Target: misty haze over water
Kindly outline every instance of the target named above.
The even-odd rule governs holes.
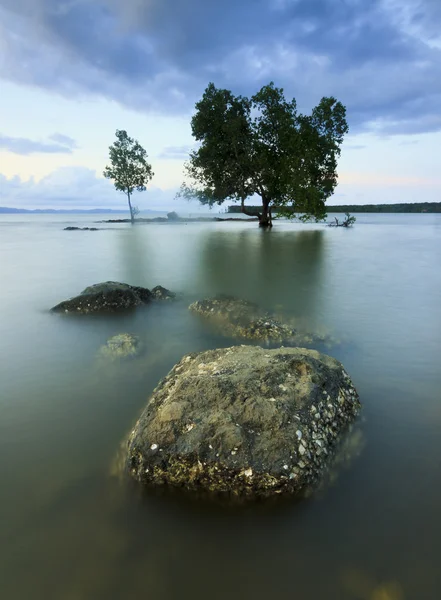
[[[0,222],[1,291],[0,300],[0,510],[2,517],[0,597],[8,600],[153,599],[240,597],[258,599],[277,597],[307,600],[373,600],[376,588],[401,590],[392,600],[433,600],[440,595],[441,417],[441,215],[358,215],[355,227],[347,230],[277,221],[272,231],[260,231],[255,223],[97,224],[95,215],[2,215]],[[112,465],[122,440],[139,415],[155,385],[185,353],[238,343],[215,334],[186,309],[191,301],[220,293],[233,294],[300,320],[305,329],[335,336],[341,343],[326,351],[343,363],[358,390],[364,408],[359,426],[363,443],[359,454],[323,493],[303,501],[260,502],[243,508],[226,507],[173,494],[142,491],[112,475]],[[171,305],[151,305],[131,314],[78,319],[49,314],[48,308],[93,284],[110,279],[151,288],[159,284],[183,295],[183,300]],[[110,336],[127,331],[141,336],[147,351],[137,360],[107,369],[96,360],[97,352]],[[99,227],[100,231],[63,231],[64,226]]]

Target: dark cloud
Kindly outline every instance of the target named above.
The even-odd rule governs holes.
[[[26,138],[12,137],[4,135],[0,133],[0,149],[21,155],[28,155],[38,153],[57,153],[70,154],[76,146],[76,142],[68,136],[57,134],[50,136],[48,142],[31,140]]]
[[[4,58],[0,68],[0,76],[13,81],[57,91],[70,97],[93,94],[113,99],[137,110],[189,113],[209,80],[247,95],[272,79],[297,98],[301,108],[308,109],[324,95],[335,95],[347,105],[352,131],[367,129],[389,134],[412,133],[440,130],[439,109],[441,102],[441,2],[437,0],[220,0],[106,0],[0,0],[2,11]]]

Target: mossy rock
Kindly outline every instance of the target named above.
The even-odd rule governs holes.
[[[254,303],[232,296],[220,295],[215,297],[193,302],[188,309],[214,324],[220,333],[226,336],[244,340],[255,341],[259,343],[298,346],[307,346],[317,343],[329,343],[329,338],[309,333],[302,332],[284,323],[274,315],[264,310]]]
[[[125,465],[128,472],[134,479],[146,484],[163,484],[213,492],[223,492],[243,497],[266,496],[285,492],[298,493],[320,480],[337,446],[360,409],[358,394],[343,367],[337,360],[314,350],[299,348],[283,348],[270,350],[250,345],[190,354],[184,357],[158,385],[127,441]]]
[[[138,336],[128,333],[121,333],[110,338],[100,349],[98,353],[99,358],[112,361],[137,357],[142,351],[143,346]]]
[[[109,281],[90,286],[86,288],[77,296],[62,302],[51,309],[53,312],[69,314],[87,314],[120,312],[130,310],[149,303],[153,300],[158,300],[169,299],[175,296],[173,293],[160,286],[155,287],[152,291],[146,288],[117,282]]]

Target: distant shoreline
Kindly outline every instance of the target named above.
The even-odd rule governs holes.
[[[329,205],[325,206],[327,213],[404,213],[441,213],[441,202],[425,202],[421,203],[405,203],[383,204],[346,205]],[[228,214],[237,214],[241,212],[241,207],[236,205],[230,205],[228,208]],[[247,211],[255,212],[256,214],[261,210],[261,206],[247,206]],[[289,207],[283,210],[295,213]],[[277,207],[273,207],[273,213],[277,213]]]
[[[357,205],[344,205],[326,206],[327,213],[364,213],[368,214],[377,213],[388,214],[392,213],[411,214],[432,214],[441,213],[441,202],[424,202],[420,203],[371,204]],[[0,206],[0,214],[23,214],[38,215],[42,214],[55,215],[123,215],[127,214],[127,210],[103,209],[33,209],[17,208]],[[199,217],[180,217],[180,220],[191,221],[214,221],[239,220],[243,221],[256,220],[257,214],[262,208],[258,206],[248,206],[246,210],[255,212],[256,216],[249,219],[233,217],[237,214],[241,214],[240,206],[230,205],[227,213],[222,213],[225,217],[218,216],[214,217],[203,216]],[[141,217],[136,220],[140,222],[172,222],[165,217],[154,215],[163,215],[168,211],[151,210],[147,209],[140,214],[152,215],[152,217]],[[130,220],[123,217],[119,219],[115,219],[99,222],[130,222]],[[273,214],[277,212],[277,207],[273,207]]]

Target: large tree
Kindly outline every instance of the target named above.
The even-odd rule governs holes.
[[[154,174],[151,166],[147,161],[147,154],[145,149],[140,145],[138,141],[128,136],[126,130],[116,130],[116,140],[109,148],[110,165],[106,166],[103,174],[105,178],[113,180],[116,189],[126,194],[130,211],[131,222],[134,223],[134,219],[137,212],[136,207],[132,207],[131,200],[131,196],[136,188],[137,191],[145,191],[147,183],[151,180]]]
[[[193,136],[199,144],[198,148],[190,153],[190,158],[185,167],[187,181],[182,186],[180,194],[188,198],[196,197],[205,205],[221,204],[226,200],[240,202],[242,213],[255,216],[245,205],[246,198],[261,196],[261,209],[258,215],[260,226],[272,226],[271,210],[276,205],[280,214],[285,209],[287,214],[300,213],[303,219],[321,220],[326,217],[325,202],[335,189],[337,182],[337,161],[344,135],[348,130],[345,107],[333,97],[324,97],[308,116],[298,112],[295,99],[287,101],[282,90],[271,82],[250,98],[233,95],[231,91],[217,88],[210,82],[197,106],[191,122]]]

